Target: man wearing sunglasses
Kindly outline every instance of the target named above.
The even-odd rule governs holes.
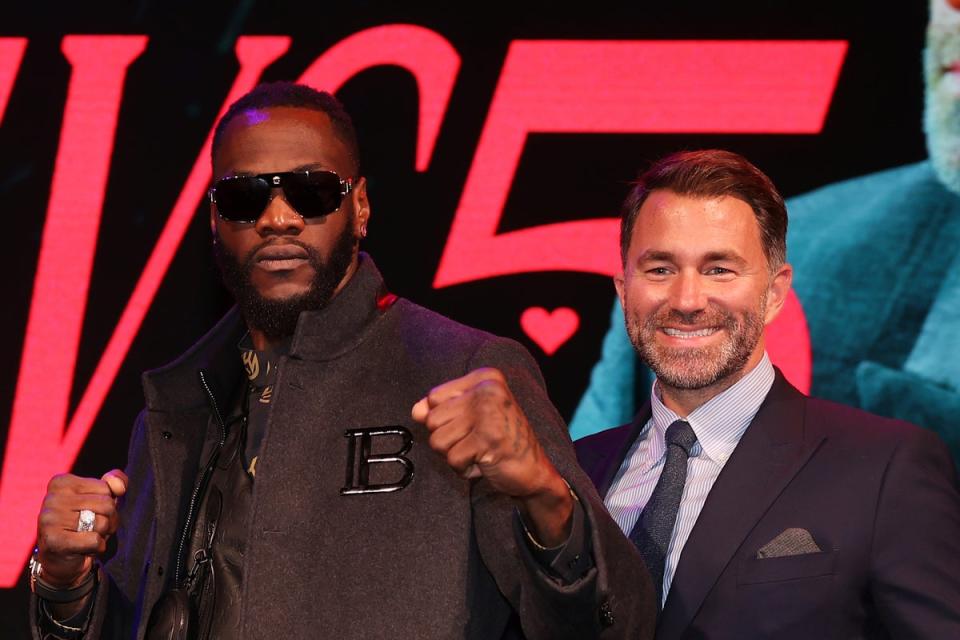
[[[534,360],[517,344],[460,325],[389,293],[371,258],[357,250],[371,214],[351,120],[332,95],[281,82],[259,87],[233,105],[218,124],[214,138],[210,217],[216,258],[237,306],[190,350],[168,366],[144,374],[147,407],[136,422],[126,471],[110,471],[100,480],[64,475],[52,479],[38,522],[38,549],[31,564],[32,611],[40,636],[60,638],[308,638],[527,638],[652,637],[655,606],[652,585],[638,554],[613,522],[576,462],[564,425],[550,404]]]

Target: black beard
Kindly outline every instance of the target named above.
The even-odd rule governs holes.
[[[294,244],[304,249],[308,255],[308,261],[314,272],[314,278],[308,290],[302,294],[282,299],[270,299],[262,297],[250,280],[254,266],[253,255],[260,249],[273,242],[266,241],[252,249],[243,260],[228,250],[215,234],[213,244],[213,250],[224,284],[234,297],[249,328],[261,331],[269,341],[278,341],[294,334],[300,314],[304,311],[321,309],[329,303],[352,262],[357,239],[352,230],[354,226],[348,223],[336,241],[327,261],[314,248],[296,239],[287,239],[285,243]]]

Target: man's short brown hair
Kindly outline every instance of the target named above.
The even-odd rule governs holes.
[[[713,149],[673,153],[657,161],[635,181],[622,207],[620,238],[621,259],[625,267],[637,214],[650,193],[655,190],[669,190],[679,195],[702,198],[734,197],[746,202],[753,210],[760,228],[763,248],[770,270],[778,269],[786,260],[786,234],[788,221],[786,208],[783,199],[769,178],[744,157],[729,151]]]

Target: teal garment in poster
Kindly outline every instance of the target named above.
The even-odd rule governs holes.
[[[813,352],[812,395],[863,408],[877,414],[908,420],[939,432],[960,462],[960,215],[960,197],[946,189],[937,179],[928,161],[840,182],[789,200],[788,260],[794,265],[794,288],[807,316]],[[588,388],[571,422],[571,436],[578,438],[629,421],[638,403],[635,389],[649,390],[650,371],[637,362],[624,330],[619,304],[615,304],[601,360],[595,365]]]

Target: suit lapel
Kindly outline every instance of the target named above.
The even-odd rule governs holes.
[[[612,483],[634,443],[651,417],[651,409],[648,401],[635,417],[629,429],[625,430],[625,438],[615,447],[608,449],[613,455],[606,465],[601,464],[600,468],[604,471],[599,478],[594,478],[599,495],[605,500]]]
[[[767,510],[820,444],[822,438],[814,442],[804,442],[804,422],[805,398],[785,380],[778,370],[773,387],[714,484],[683,549],[666,603],[658,624],[657,639],[680,638],[698,612],[704,600],[746,537]]]

